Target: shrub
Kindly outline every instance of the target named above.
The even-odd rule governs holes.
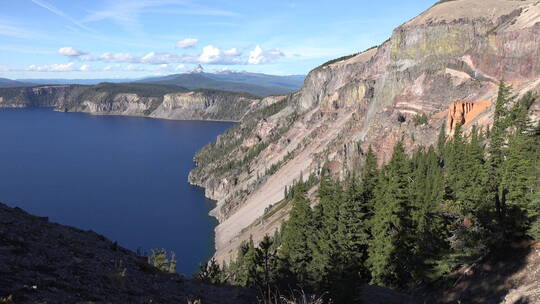
[[[420,114],[422,115],[417,115],[413,118],[413,122],[415,126],[424,125],[428,123],[428,116],[427,118],[426,114]]]

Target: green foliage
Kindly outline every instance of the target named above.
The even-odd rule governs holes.
[[[162,271],[173,273],[176,273],[176,262],[175,253],[173,252],[170,253],[170,257],[165,249],[160,249],[154,248],[156,249],[151,249],[151,254],[148,258],[148,264],[152,265]]]
[[[342,201],[340,186],[332,181],[328,175],[327,170],[323,169],[319,189],[319,203],[315,208],[315,222],[316,232],[313,236],[311,247],[313,251],[313,258],[310,269],[311,269],[312,278],[317,282],[325,281],[327,277],[332,275],[328,272],[336,267],[340,262],[338,256],[340,250],[338,241],[339,213],[340,205]]]
[[[523,235],[528,227],[531,210],[535,209],[532,197],[534,193],[535,177],[535,152],[538,152],[535,146],[535,133],[528,114],[528,109],[536,97],[531,94],[527,94],[516,103],[512,108],[510,112],[511,118],[509,126],[508,145],[506,152],[506,157],[501,169],[501,182],[502,196],[504,204],[505,225],[508,229],[508,233]]]
[[[436,145],[436,151],[439,156],[441,156],[443,156],[445,152],[446,142],[446,127],[445,123],[443,123],[440,128]],[[442,161],[442,157],[441,157],[441,161]]]
[[[415,126],[417,126],[424,125],[428,123],[428,118],[426,114],[424,112],[423,114],[414,116],[413,118],[413,122]]]
[[[282,241],[282,247],[280,251],[281,256],[285,261],[294,279],[299,282],[307,282],[309,278],[309,266],[312,260],[312,250],[310,246],[313,235],[313,228],[315,224],[312,211],[308,200],[306,196],[306,189],[301,181],[294,188],[293,205],[289,219],[285,224],[283,228]]]
[[[199,271],[196,275],[195,278],[205,283],[210,284],[221,284],[225,282],[224,273],[219,265],[213,257],[212,259],[205,264],[201,264]]]
[[[530,220],[530,226],[527,232],[529,236],[536,240],[540,240],[540,121],[532,134],[533,138],[533,155],[536,156],[532,158],[534,163],[533,167],[534,193],[531,202],[528,207],[528,213]]]
[[[380,175],[379,182],[375,194],[375,211],[371,223],[371,230],[373,238],[368,251],[369,255],[367,263],[371,273],[373,284],[387,286],[395,288],[404,288],[411,281],[413,274],[409,267],[415,265],[410,263],[413,256],[412,227],[410,196],[408,189],[411,175],[411,164],[400,141],[396,146],[391,160]]]
[[[493,196],[488,199],[494,202],[494,207],[497,214],[497,219],[498,225],[504,232],[505,228],[504,221],[504,212],[505,208],[502,195],[501,182],[501,169],[505,157],[506,141],[508,134],[508,124],[509,122],[507,105],[513,102],[515,98],[511,94],[511,88],[502,81],[500,83],[498,95],[495,106],[493,126],[490,131],[487,162],[488,172],[488,177],[489,193]]]

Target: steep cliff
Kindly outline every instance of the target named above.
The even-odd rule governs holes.
[[[277,227],[286,215],[276,216],[279,212],[271,212],[272,217],[264,216],[284,198],[284,187],[292,185],[294,181],[317,172],[323,163],[330,161],[337,176],[343,176],[351,170],[360,166],[365,151],[371,145],[382,163],[387,160],[395,143],[402,138],[408,151],[434,143],[441,126],[449,120],[447,127],[450,133],[456,122],[464,123],[466,128],[475,125],[484,127],[490,124],[493,110],[492,102],[496,94],[499,80],[503,79],[514,86],[514,92],[519,94],[540,89],[540,3],[535,0],[516,1],[512,0],[457,0],[440,2],[417,17],[394,30],[391,38],[379,46],[353,56],[327,63],[310,72],[301,90],[274,103],[266,116],[254,112],[245,117],[243,122],[222,135],[217,141],[197,154],[198,167],[190,174],[190,181],[206,188],[206,195],[219,201],[212,213],[221,221],[216,230],[216,257],[223,262],[234,255],[239,244],[251,236],[258,241],[263,234]],[[538,119],[539,104],[532,106],[532,117]],[[426,121],[415,119],[417,115],[426,116]]]
[[[223,120],[238,121],[252,108],[258,104],[259,99],[248,94],[211,90],[202,90],[190,91],[177,86],[172,86],[141,84],[118,84],[104,83],[93,86],[69,85],[55,85],[26,88],[8,88],[0,89],[0,107],[53,107],[57,110],[69,112],[83,112],[92,114],[107,115],[146,116],[156,118],[193,120]]]

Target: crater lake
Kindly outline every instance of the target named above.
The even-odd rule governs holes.
[[[201,148],[234,124],[229,122],[191,121],[180,121],[118,116],[96,116],[79,113],[63,113],[41,108],[37,109],[0,109],[0,202],[15,207],[19,207],[32,214],[49,217],[51,221],[97,232],[131,250],[143,249],[149,252],[151,248],[163,248],[176,252],[177,272],[190,275],[196,272],[198,265],[211,257],[214,247],[214,228],[217,222],[207,214],[213,206],[213,202],[205,198],[203,189],[188,184],[188,173],[194,167],[193,156]]]

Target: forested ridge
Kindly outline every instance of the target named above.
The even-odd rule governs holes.
[[[229,283],[258,289],[264,302],[275,303],[280,295],[297,290],[318,296],[320,302],[349,303],[357,298],[358,287],[363,284],[379,285],[405,292],[450,277],[458,267],[470,264],[513,241],[527,239],[540,239],[540,123],[534,125],[527,112],[537,97],[532,92],[519,97],[513,95],[511,87],[501,82],[495,108],[493,125],[487,130],[474,127],[468,132],[462,132],[461,125],[457,126],[451,136],[447,136],[443,124],[436,145],[407,154],[402,142],[397,143],[389,162],[379,167],[371,147],[366,153],[364,166],[360,172],[351,172],[345,180],[333,180],[324,167],[317,175],[318,189],[317,199],[309,200],[307,183],[299,181],[287,192],[286,199],[292,206],[289,219],[273,236],[266,236],[260,244],[246,242],[239,250],[236,260],[221,266],[213,260],[200,268],[199,279],[214,284]]]

